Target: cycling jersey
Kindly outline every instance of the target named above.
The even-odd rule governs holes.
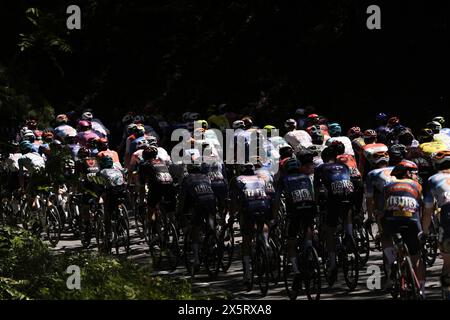
[[[348,197],[353,194],[354,188],[353,184],[351,181],[350,170],[348,166],[338,163],[324,163],[315,169],[314,178],[314,186],[316,190],[319,189],[322,184],[326,187],[329,197]]]
[[[339,136],[341,137],[332,137],[325,142],[326,146],[330,146],[333,141],[339,141],[344,144],[345,150],[344,149],[344,154],[355,156],[353,155],[355,154],[353,149],[352,144],[349,138],[344,136]]]
[[[294,130],[285,134],[284,139],[293,147],[295,152],[299,152],[301,149],[301,147],[306,148],[312,145],[312,140],[310,135],[304,130]]]
[[[255,170],[255,174],[265,182],[265,190],[267,195],[272,199],[274,199],[275,193],[274,180],[273,176],[270,171],[263,167],[262,168]]]
[[[96,140],[100,138],[94,131],[90,130],[82,132],[79,132],[76,139],[80,146],[85,147],[88,145],[88,141],[91,139],[95,139]]]
[[[441,141],[431,141],[433,142],[424,143],[420,144],[419,148],[421,149],[425,156],[430,157],[431,157],[432,154],[436,152],[441,151],[447,150],[447,148],[446,144]]]
[[[440,134],[435,134],[434,136],[434,140],[438,142],[441,142],[446,145],[448,151],[449,148],[450,150],[450,136],[447,134],[443,132],[438,133]]]
[[[27,171],[31,174],[45,169],[45,162],[44,160],[38,153],[34,152],[30,152],[28,153],[23,155],[18,159],[19,171],[20,172]]]
[[[365,185],[366,189],[366,194],[368,198],[373,198],[374,200],[376,210],[380,212],[384,211],[384,205],[383,190],[384,186],[391,182],[395,180],[395,177],[390,175],[394,167],[390,165],[390,167],[375,169],[369,172],[367,176]]]
[[[4,169],[5,171],[10,173],[19,171],[19,164],[18,162],[22,155],[21,153],[12,153],[14,154],[9,154],[8,158],[5,159],[3,163]]]
[[[358,180],[362,178],[361,175],[360,171],[358,169],[355,157],[349,154],[343,154],[338,156],[337,155],[336,162],[340,163],[345,165],[349,167],[350,171],[350,175],[352,180]]]
[[[106,138],[107,136],[107,132],[102,124],[98,123],[99,122],[92,121],[91,123],[92,127],[92,131],[94,131],[98,136],[102,138]]]
[[[266,185],[265,181],[256,175],[242,175],[235,178],[232,188],[232,192],[240,207],[245,213],[251,213],[264,214],[268,211],[270,207],[269,198],[266,193]]]
[[[107,150],[98,152],[98,153],[96,156],[99,158],[103,158],[101,157],[107,156],[111,157],[113,161],[113,167],[120,170],[123,169],[119,159],[119,157],[116,151],[108,149]]]
[[[387,152],[388,150],[387,146],[383,144],[379,143],[371,143],[373,144],[368,144],[363,146],[361,151],[363,156],[362,155],[359,159],[358,167],[363,177],[363,179],[372,168],[371,164],[368,160],[369,157],[372,157],[372,155],[378,152]]]
[[[89,179],[96,183],[104,186],[108,189],[111,189],[117,187],[124,186],[125,184],[125,180],[122,172],[121,171],[114,168],[105,168],[107,169],[103,169],[99,172],[93,176],[88,176]]]
[[[300,173],[296,173],[294,174],[290,174],[283,177],[279,180],[277,187],[277,199],[281,193],[284,193],[286,200],[288,206],[293,207],[297,209],[302,208],[312,207],[315,203],[313,183],[313,176]]]
[[[385,202],[384,205],[385,218],[388,220],[405,219],[410,219],[419,220],[419,215],[422,202],[422,188],[420,184],[410,179],[402,179],[389,182],[383,189],[383,193]]]
[[[440,172],[430,177],[428,181],[428,186],[426,194],[424,201],[426,207],[431,209],[434,205],[434,199],[436,199],[438,207],[442,207],[446,205],[450,204],[450,172],[448,171],[446,172]]]
[[[77,135],[77,131],[71,126],[66,124],[62,124],[64,125],[57,126],[53,131],[54,134],[61,139],[63,139],[67,137],[68,136],[75,136]]]

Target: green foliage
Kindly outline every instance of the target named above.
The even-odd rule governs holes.
[[[0,229],[0,299],[115,299],[149,299],[154,300],[177,299],[194,299],[189,282],[184,279],[165,279],[151,275],[151,270],[129,261],[120,261],[108,256],[103,256],[92,253],[70,253],[58,254],[50,251],[47,245],[24,230],[6,227]],[[69,290],[66,285],[67,278],[71,275],[66,273],[67,267],[74,264],[81,268],[81,290]],[[206,298],[205,293],[199,298]]]

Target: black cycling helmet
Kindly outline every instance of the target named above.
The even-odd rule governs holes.
[[[418,141],[421,143],[425,143],[433,141],[434,137],[434,132],[429,128],[423,128],[425,129],[421,129],[417,137]]]
[[[411,146],[412,142],[413,142],[414,138],[413,134],[408,130],[407,130],[399,133],[397,137],[399,144],[401,144],[405,146]]]
[[[406,146],[402,144],[394,144],[389,147],[388,150],[389,157],[391,164],[396,164],[403,160],[405,158],[407,151]]]
[[[341,141],[335,140],[328,146],[334,151],[336,155],[340,155],[344,154],[345,150],[345,146]]]
[[[151,159],[155,159],[157,157],[158,151],[157,147],[151,146],[147,146],[142,152],[142,156],[145,161],[147,161]]]
[[[324,163],[325,163],[331,160],[336,158],[336,154],[334,150],[332,148],[328,147],[324,149],[321,154],[321,157]]]
[[[286,161],[286,162],[284,165],[285,170],[289,173],[298,172],[298,171],[300,167],[300,163],[297,159],[296,157],[293,157]]]
[[[113,167],[113,159],[111,157],[107,156],[104,156],[100,158],[99,164],[101,169],[108,169]]]
[[[240,170],[242,175],[254,175],[255,167],[253,163],[249,162],[245,163],[246,164],[241,165]]]

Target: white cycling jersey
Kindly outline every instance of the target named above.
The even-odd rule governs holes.
[[[344,154],[348,154],[354,156],[355,154],[352,145],[351,141],[348,137],[344,136],[340,136],[338,137],[332,137],[325,142],[326,146],[330,146],[333,141],[339,141],[344,144],[345,148]]]
[[[293,147],[295,152],[299,152],[301,150],[299,146],[306,148],[312,145],[312,140],[310,135],[304,130],[294,130],[285,134],[284,139]]]
[[[40,170],[45,169],[45,162],[44,158],[37,153],[35,152],[29,152],[29,153],[22,155],[18,160],[19,168],[19,172],[22,171],[27,171],[32,174],[33,173]]]

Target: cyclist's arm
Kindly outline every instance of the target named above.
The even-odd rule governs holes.
[[[423,212],[422,221],[423,232],[426,234],[430,233],[429,232],[429,227],[431,223],[431,218],[434,210],[435,200],[432,192],[432,188],[431,181],[429,181],[429,186],[424,199],[424,204],[423,208],[424,208]]]

